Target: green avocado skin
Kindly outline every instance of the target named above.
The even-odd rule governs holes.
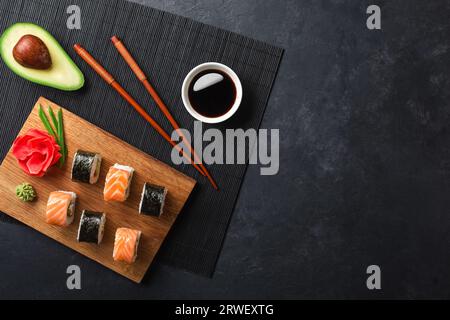
[[[15,73],[19,76],[25,79],[38,84],[66,91],[74,91],[83,87],[85,80],[82,72],[59,43],[48,31],[36,24],[24,22],[20,22],[12,25],[4,31],[0,38],[0,55],[7,66]],[[32,78],[24,71],[16,69],[16,65],[20,65],[15,61],[10,61],[14,59],[7,59],[5,50],[11,50],[14,48],[4,48],[3,40],[11,33],[21,29],[19,28],[23,26],[35,28],[45,34],[44,42],[52,42],[58,49],[57,54],[64,58],[64,59],[71,67],[78,78],[77,85],[68,85],[61,82],[49,81],[44,78],[40,79]],[[57,70],[53,70],[52,72],[57,72]]]

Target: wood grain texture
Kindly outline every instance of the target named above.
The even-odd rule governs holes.
[[[69,154],[64,168],[52,167],[43,178],[30,177],[21,170],[10,150],[4,160],[0,168],[0,210],[59,242],[136,282],[140,282],[195,185],[195,181],[167,165],[142,152],[63,108],[66,144]],[[49,225],[45,222],[46,203],[50,192],[57,190],[74,191],[78,196],[74,222],[66,228]],[[127,201],[123,203],[104,201],[102,192],[107,171],[116,162],[134,167],[136,171],[133,178],[130,195]],[[99,181],[94,185],[73,182],[70,178],[73,155],[78,149],[100,153],[103,158]],[[130,265],[120,262],[115,262],[112,258],[115,230],[119,227],[127,227],[143,231],[136,262]],[[84,209],[105,212],[107,217],[104,238],[100,245],[77,242],[76,237],[81,213]],[[168,190],[164,212],[160,218],[139,215],[138,210],[141,191],[145,182],[166,186]],[[41,96],[37,102],[19,134],[22,134],[31,128],[43,128],[38,115],[38,104],[46,108],[49,104],[56,110],[59,106]],[[25,181],[31,183],[36,189],[38,196],[34,202],[24,203],[15,196],[15,186]]]

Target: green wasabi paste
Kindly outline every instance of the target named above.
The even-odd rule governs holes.
[[[25,202],[29,202],[34,200],[36,196],[36,193],[33,187],[28,183],[22,183],[16,187],[16,194],[18,197],[20,199]]]

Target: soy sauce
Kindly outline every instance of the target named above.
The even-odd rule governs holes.
[[[198,113],[206,117],[213,118],[219,117],[227,113],[232,107],[236,99],[236,87],[233,81],[228,74],[219,70],[211,70],[213,69],[203,71],[196,75],[191,82],[189,87],[188,94],[189,99],[192,106]]]

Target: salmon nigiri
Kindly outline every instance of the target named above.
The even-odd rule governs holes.
[[[50,224],[61,226],[67,226],[71,224],[74,218],[75,209],[76,195],[74,192],[59,191],[55,191],[50,193],[47,204],[46,217],[46,222]]]
[[[107,174],[105,183],[104,192],[104,201],[116,201],[123,202],[128,198],[130,186],[134,170],[132,167],[116,164],[110,168]]]
[[[141,235],[141,231],[127,228],[118,228],[116,231],[115,238],[113,254],[113,259],[116,261],[122,261],[131,264],[136,260],[138,248],[139,243]]]

